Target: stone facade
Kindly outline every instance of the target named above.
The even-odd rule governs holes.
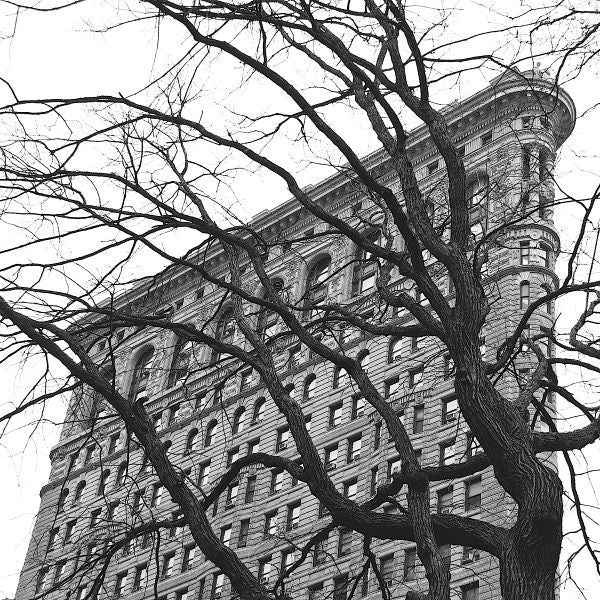
[[[567,95],[546,82],[505,75],[469,99],[446,110],[450,128],[464,154],[469,180],[478,199],[473,206],[474,243],[497,225],[515,220],[489,248],[484,285],[495,302],[482,339],[482,349],[491,355],[513,330],[525,304],[558,284],[553,267],[561,244],[553,224],[551,169],[557,150],[572,128],[575,108]],[[15,600],[29,600],[65,577],[65,585],[48,597],[84,599],[90,588],[84,576],[69,580],[77,564],[91,556],[110,538],[152,514],[170,517],[176,509],[137,449],[126,441],[118,420],[100,420],[92,427],[83,412],[90,410],[92,398],[74,397],[58,446],[53,449],[51,479],[41,491],[41,504]],[[259,417],[256,408],[266,394],[254,374],[206,369],[171,387],[169,377],[176,340],[172,334],[148,329],[127,332],[115,358],[117,387],[128,394],[139,358],[150,348],[153,352],[145,383],[146,407],[156,417],[175,463],[203,487],[225,471],[227,460],[256,448],[292,458],[296,455],[291,438],[286,443],[285,421],[273,403],[267,401]],[[279,367],[299,396],[314,376],[309,395],[301,402],[315,443],[323,452],[337,485],[363,502],[395,467],[395,452],[372,410],[362,407],[351,385],[343,381],[335,389],[333,367],[302,349],[290,359],[290,345],[284,340],[274,347]],[[460,460],[478,449],[468,446],[468,429],[451,402],[453,390],[450,366],[439,344],[424,338],[416,349],[408,338],[393,351],[385,340],[350,332],[344,341],[348,355],[369,352],[369,374],[377,387],[390,392],[425,466],[439,464],[441,458]],[[265,581],[274,584],[282,565],[290,564],[291,552],[327,524],[327,517],[303,484],[264,468],[246,468],[236,488],[221,498],[210,520],[214,528]],[[228,585],[198,552],[190,559],[192,538],[185,529],[163,533],[155,565],[156,539],[120,550],[113,558],[100,597],[125,596],[134,600],[152,597],[155,578],[159,600],[213,600],[232,597]],[[340,577],[356,575],[361,566],[362,546],[359,536],[333,530],[321,555],[308,557],[285,588],[293,598],[342,598]],[[432,510],[448,510],[508,526],[514,516],[513,505],[488,470],[476,477],[432,484]],[[202,325],[212,316],[220,293],[183,270],[174,270],[151,292],[135,289],[126,300],[142,307],[172,305],[177,320]],[[355,252],[347,239],[317,237],[297,251],[273,253],[267,271],[283,280],[287,293],[299,296],[309,269],[319,257],[329,255],[335,268]],[[460,547],[445,548],[452,565],[452,587],[459,598],[500,599],[496,558]],[[409,589],[425,590],[424,569],[414,561],[414,543],[374,540],[373,548],[390,583],[392,598],[403,598]],[[330,211],[360,226],[356,211],[365,218],[374,207],[360,189],[338,176],[311,187],[309,193]],[[435,184],[444,178],[442,163],[424,127],[411,132],[411,153],[419,181],[434,206],[442,200]],[[317,234],[326,229],[291,201],[257,217],[253,225],[268,236],[295,236],[313,228]],[[362,312],[380,309],[364,295],[352,298],[352,268],[347,266],[329,284],[328,295]],[[518,377],[531,363],[532,353],[522,352],[516,362],[514,377],[506,376],[499,385],[511,397],[518,393]],[[365,159],[381,182],[400,190],[380,151]],[[552,324],[554,307],[549,305],[532,316],[531,330]],[[369,581],[357,587],[356,596],[380,597],[372,572]],[[225,272],[224,258],[215,253],[206,260],[215,273]],[[199,348],[194,359],[198,365],[208,364],[209,348]],[[441,270],[438,283],[450,299],[454,294]],[[413,293],[409,283],[395,279],[390,286]],[[95,348],[99,363],[106,351],[101,340]],[[247,274],[248,290],[257,290],[257,282]],[[410,322],[410,315],[401,312],[393,317]],[[234,424],[244,408],[243,426]]]

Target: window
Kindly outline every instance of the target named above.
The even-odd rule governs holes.
[[[339,528],[338,549],[338,557],[342,557],[347,555],[351,553],[352,548],[352,544],[353,530],[346,528]]]
[[[232,527],[231,525],[227,525],[227,526],[222,527],[220,533],[220,541],[227,547],[229,547],[231,536]]]
[[[247,544],[249,535],[250,521],[249,519],[245,519],[240,522],[240,527],[238,537],[238,547],[245,547]]]
[[[542,265],[547,268],[551,268],[551,250],[549,246],[545,244],[540,244],[539,249],[540,247],[540,257]]]
[[[265,519],[264,536],[267,537],[277,534],[277,511],[273,511],[265,514]]]
[[[489,185],[489,180],[487,175],[483,173],[479,173],[471,180],[467,186],[466,194],[469,205],[472,208],[477,207],[487,196]]]
[[[293,548],[282,552],[281,568],[281,572],[284,573],[288,571],[294,563],[296,559],[295,552]]]
[[[437,160],[427,165],[427,174],[429,175],[435,172],[439,167],[439,161]]]
[[[440,445],[440,465],[444,466],[454,464],[456,461],[456,457],[455,440],[451,440],[453,441],[446,442]]]
[[[371,567],[367,566],[365,571],[362,576],[361,581],[361,597],[363,597],[367,596],[369,592],[370,574],[370,568]]]
[[[335,469],[337,465],[338,449],[338,445],[336,444],[325,449],[325,468],[327,471]]]
[[[375,494],[377,490],[378,480],[378,476],[379,472],[378,467],[375,467],[371,469],[370,487],[370,495],[375,495]]]
[[[357,493],[357,479],[353,479],[344,483],[343,491],[344,497],[355,502]]]
[[[286,530],[290,531],[299,527],[300,515],[300,509],[301,505],[300,502],[288,505],[287,509]]]
[[[348,575],[343,575],[338,577],[334,578],[333,600],[347,600],[348,584]]]
[[[288,449],[289,428],[285,427],[277,431],[277,438],[276,451],[279,452]]]
[[[154,508],[158,507],[161,502],[163,490],[163,486],[160,484],[154,484],[153,487],[152,496],[150,506]]]
[[[319,260],[311,269],[307,280],[306,291],[306,298],[311,303],[319,303],[326,297],[328,289],[327,280],[329,275],[331,260],[328,256]]]
[[[442,424],[451,423],[456,421],[458,417],[458,403],[456,397],[453,396],[442,400]]]
[[[482,447],[472,433],[468,433],[467,436],[467,457],[470,458],[478,454],[484,453]]]
[[[163,430],[163,418],[162,412],[161,412],[151,418],[155,429],[157,433]]]
[[[283,470],[272,470],[271,474],[270,493],[273,494],[278,492],[282,490],[283,484],[283,480],[284,474]]]
[[[363,416],[365,408],[365,402],[363,396],[355,396],[352,402],[352,406],[351,419],[354,420]]]
[[[188,588],[183,588],[185,589],[178,590],[176,593],[175,600],[188,600]]]
[[[381,558],[380,561],[380,570],[381,576],[383,580],[388,588],[393,585],[394,567],[394,553]]]
[[[116,500],[118,501],[111,502],[108,507],[107,514],[107,521],[114,521],[116,516],[117,511],[120,504],[120,500]]]
[[[74,496],[73,503],[75,504],[80,502],[83,496],[83,494],[85,490],[86,485],[86,481],[84,480],[79,482],[76,488],[75,494]]]
[[[305,381],[303,388],[302,401],[307,402],[313,399],[314,397],[316,386],[316,375],[309,375]]]
[[[221,597],[224,580],[224,573],[215,573],[213,577],[213,584],[211,594],[211,600],[219,600]]]
[[[136,566],[135,571],[133,584],[132,591],[136,591],[141,589],[146,583],[148,572],[147,568],[147,564]]]
[[[324,587],[322,582],[317,584],[313,585],[308,588],[308,600],[323,600],[324,596]]]
[[[370,354],[366,349],[358,354],[356,359],[358,363],[364,372],[368,373],[370,361]]]
[[[184,528],[184,525],[180,524],[170,526],[169,535],[171,538],[180,536],[183,532]],[[181,520],[184,514],[180,511],[174,511],[171,516],[171,520],[175,522]]]
[[[261,423],[264,417],[264,413],[266,401],[264,397],[260,397],[262,398],[258,398],[254,406],[252,424]]]
[[[110,475],[110,470],[104,470],[101,475],[99,484],[97,492],[97,495],[104,495],[106,491],[107,486]]]
[[[118,469],[116,478],[115,483],[116,487],[121,487],[126,484],[128,465],[126,462],[120,465]]]
[[[524,310],[529,306],[530,300],[530,285],[529,281],[522,281],[520,284],[520,309]]]
[[[482,490],[481,477],[478,477],[465,482],[465,511],[479,509],[481,505],[481,496]]]
[[[336,389],[344,387],[348,384],[349,378],[347,372],[344,368],[340,367],[336,367],[334,371],[333,382],[333,388]]]
[[[523,265],[530,265],[530,243],[531,242],[527,241],[520,242],[519,250],[520,264]]]
[[[215,432],[217,423],[215,419],[208,424],[206,429],[205,438],[205,444],[204,442],[205,447],[210,447],[214,441],[215,437]]]
[[[58,536],[59,532],[59,528],[54,528],[50,530],[49,534],[47,547],[47,551],[49,551],[53,549],[56,543]]]
[[[155,349],[151,348],[143,352],[135,364],[133,371],[132,379],[129,392],[129,399],[133,402],[140,398],[145,396],[145,392],[146,390],[150,372],[150,364]]]
[[[324,517],[331,516],[330,515],[329,511],[325,505],[320,502],[319,505],[319,519]]]
[[[474,562],[480,558],[480,550],[476,549],[466,546],[464,546],[461,560],[461,564],[470,564]]]
[[[127,580],[127,572],[123,572],[118,574],[117,573],[115,586],[114,591],[114,597],[123,597],[125,589]]]
[[[413,370],[409,371],[409,387],[414,387],[418,385],[423,381],[423,377],[424,371],[423,367]]]
[[[260,560],[259,559],[258,578],[260,584],[265,585],[269,583],[271,567],[271,561],[273,557],[269,556],[265,558]]]
[[[402,463],[401,459],[398,457],[388,461],[388,466],[387,473],[388,481],[391,481],[395,473],[400,473]]]
[[[198,429],[193,428],[188,434],[186,441],[185,452],[187,454],[193,452],[196,448],[198,440]]]
[[[226,467],[229,468],[239,457],[239,447],[237,447],[227,452],[227,454]]]
[[[329,428],[334,428],[341,423],[342,415],[342,408],[343,406],[341,402],[329,406],[329,423],[328,421]]]
[[[438,514],[448,514],[452,513],[453,507],[453,487],[451,486],[438,491],[437,494],[437,510]]]
[[[234,506],[237,496],[239,488],[239,484],[236,480],[229,485],[227,489],[226,504],[226,508],[230,508]]]
[[[347,462],[350,463],[354,462],[360,459],[361,454],[362,436],[358,435],[348,440],[348,445]]]
[[[218,341],[227,344],[233,344],[235,333],[235,318],[233,310],[230,308],[223,311],[218,321],[215,336]],[[221,354],[217,351],[213,351],[212,360],[215,362],[222,358]]]
[[[100,519],[101,512],[102,508],[97,508],[99,509],[95,509],[91,512],[90,521],[90,527],[95,527],[98,523]]]
[[[413,418],[413,433],[418,434],[423,432],[424,422],[425,409],[424,405],[419,405],[414,407]]]
[[[57,563],[55,569],[55,573],[54,582],[55,584],[61,581],[64,577],[66,573],[67,560],[62,560]]]
[[[83,584],[77,588],[76,597],[75,595],[75,600],[84,600],[87,596],[87,584]]]
[[[402,356],[402,338],[393,338],[390,343],[388,349],[388,363],[392,363],[401,360]]]
[[[255,496],[257,477],[255,476],[250,476],[247,480],[245,495],[244,502],[249,503],[253,501]]]
[[[170,407],[170,408],[168,412],[168,417],[167,426],[169,426],[176,423],[179,418],[180,414],[180,406],[179,404],[175,404]]]
[[[461,600],[479,600],[479,582],[474,582],[463,586],[461,586]]]
[[[444,370],[443,374],[445,381],[454,375],[455,369],[455,365],[453,359],[447,354],[444,358]]]
[[[202,464],[199,467],[198,486],[204,487],[208,485],[209,478],[210,472],[210,461]]]
[[[380,446],[381,442],[382,422],[380,421],[376,423],[375,422],[374,431],[374,450],[378,450]]]
[[[404,577],[404,581],[411,581],[416,579],[416,559],[417,553],[415,548],[405,549],[404,556],[404,565],[403,569]]]
[[[420,339],[417,337],[413,337],[410,339],[411,351],[412,353],[417,352],[420,348]],[[419,303],[420,299],[421,292],[417,291],[416,296],[417,302],[418,300]]]
[[[451,544],[443,544],[439,546],[439,550],[442,557],[443,562],[447,569],[449,569],[451,565]]]
[[[251,388],[253,377],[253,369],[249,369],[242,372],[240,376],[240,392],[244,392]]]
[[[108,450],[108,455],[112,455],[113,454],[117,451],[120,437],[120,433],[112,434],[109,438]]]
[[[368,291],[374,288],[377,274],[377,261],[370,252],[361,247],[357,247],[354,258],[352,286],[352,294],[355,295]],[[365,235],[366,242],[372,244],[380,245],[381,238],[381,234],[380,230],[375,230]]]
[[[401,391],[401,387],[400,382],[398,377],[394,378],[385,382],[385,392],[384,390],[385,398],[389,401],[394,400],[398,396],[400,391]]]
[[[185,381],[189,374],[189,370],[193,348],[192,341],[179,338],[175,343],[169,371],[167,386],[171,387]]]
[[[318,566],[324,564],[326,561],[327,555],[327,551],[328,537],[323,538],[315,543],[313,551],[313,566]]]
[[[161,572],[160,579],[166,579],[172,576],[175,558],[175,553],[174,552],[163,555]]]
[[[489,131],[481,136],[480,141],[481,139],[481,145],[483,146],[491,142],[493,137],[492,131]]]

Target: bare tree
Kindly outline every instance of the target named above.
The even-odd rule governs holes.
[[[350,589],[372,568],[385,598],[390,597],[386,578],[371,549],[371,539],[414,540],[427,576],[429,599],[450,598],[450,574],[440,546],[454,544],[486,551],[499,560],[502,594],[505,599],[553,599],[563,533],[563,485],[547,453],[563,452],[572,474],[571,485],[585,547],[599,568],[568,453],[590,447],[600,434],[595,408],[561,381],[557,367],[572,364],[593,377],[599,370],[596,324],[598,281],[594,279],[595,256],[581,254],[590,232],[597,190],[580,200],[562,191],[554,198],[550,160],[535,144],[523,148],[529,184],[508,168],[475,187],[465,171],[464,149],[444,111],[450,82],[493,69],[531,93],[528,109],[536,112],[535,134],[562,140],[570,132],[558,76],[574,74],[594,58],[598,13],[562,5],[524,11],[513,24],[485,34],[483,53],[467,51],[481,36],[439,38],[449,16],[434,10],[427,18],[395,1],[357,3],[208,1],[191,5],[150,0],[130,14],[134,22],[151,19],[181,40],[181,50],[144,89],[129,95],[32,99],[18,98],[3,108],[2,179],[4,219],[27,232],[3,252],[3,361],[17,354],[48,363],[43,376],[17,408],[1,416],[2,422],[67,393],[74,394],[63,435],[86,427],[81,443],[82,454],[103,432],[103,425],[118,417],[127,431],[127,459],[117,477],[130,507],[122,521],[108,519],[106,547],[87,549],[75,570],[49,588],[74,590],[86,576],[93,577],[85,599],[100,592],[111,559],[138,539],[158,561],[161,535],[186,525],[202,554],[225,574],[240,598],[284,597],[293,572],[337,525],[364,538],[364,560]],[[181,470],[161,438],[159,423],[146,409],[149,357],[141,355],[134,371],[123,378],[115,367],[120,355],[146,332],[163,336],[168,385],[184,385],[210,372],[216,402],[235,428],[237,415],[228,411],[226,386],[252,369],[285,419],[298,453],[298,460],[258,451],[233,459],[212,487],[195,484],[197,478]],[[403,467],[362,505],[338,490],[309,432],[302,404],[287,386],[287,368],[295,369],[296,347],[343,373],[385,426]],[[436,348],[436,357],[446,357],[460,411],[482,453],[472,452],[453,465],[421,465],[398,409],[374,381],[361,355],[348,350],[344,339],[354,334],[382,341],[404,337]],[[211,526],[211,510],[229,494],[241,471],[255,464],[282,471],[305,484],[331,516],[331,522],[302,544],[269,590]],[[581,210],[581,228],[566,261],[565,275],[532,300],[523,286],[519,314],[494,356],[483,352],[482,339],[499,298],[487,265],[505,249],[523,252],[510,232],[567,204]],[[432,512],[430,484],[478,474],[489,468],[516,507],[515,520],[505,527],[477,518]],[[295,202],[294,219],[313,218],[320,226],[297,234],[237,218],[235,199],[254,173],[282,180]],[[300,158],[335,173],[335,186],[362,198],[350,220],[339,217],[320,196],[298,183]],[[297,264],[305,259],[305,247],[322,241],[355,250],[334,263],[315,264],[305,287],[293,286],[272,272],[273,256]],[[179,510],[172,518],[143,519],[135,503],[142,457],[146,458]],[[194,324],[183,318],[165,299],[186,278],[215,297]],[[407,128],[420,123],[440,158],[427,182],[418,178]],[[536,316],[570,293],[586,299],[582,315],[562,330]],[[223,73],[233,64],[244,69],[240,83],[223,78],[223,97],[210,106],[202,72]],[[586,426],[556,429],[556,398],[589,420]],[[343,273],[356,279],[355,297],[344,303],[328,291]],[[524,71],[533,54],[555,62],[557,77],[544,84],[539,70]],[[270,95],[264,109],[243,105],[257,84]],[[295,156],[288,160],[272,148],[280,138],[293,141]],[[377,154],[363,158],[363,134],[381,146]],[[489,45],[514,33],[514,45],[492,52]],[[574,34],[557,45],[553,35],[563,27]],[[541,49],[524,57],[523,48],[535,37]],[[485,214],[483,229],[473,230],[473,213]],[[102,472],[97,494],[110,500]],[[210,420],[192,435],[211,436]],[[345,114],[353,120],[353,131],[338,121]],[[174,249],[183,238],[190,249],[179,254]],[[377,510],[389,501],[397,512]],[[442,281],[451,281],[451,294],[442,289]],[[423,377],[441,375],[426,367]],[[528,370],[519,367],[527,353]]]

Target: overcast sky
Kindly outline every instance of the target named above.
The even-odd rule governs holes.
[[[61,14],[20,14],[14,38],[4,40],[0,46],[1,75],[12,83],[20,97],[45,97],[127,92],[143,85],[152,71],[154,56],[152,41],[155,33],[150,26],[119,30],[102,35],[90,35],[80,10],[75,9]],[[13,423],[0,439],[0,470],[4,489],[0,496],[0,598],[13,596],[26,550],[39,500],[38,490],[48,480],[49,468],[48,452],[58,437],[59,427],[52,423],[60,423],[64,408],[59,402],[47,411],[41,424],[34,432],[28,425],[33,420],[31,415]],[[570,192],[586,196],[593,185],[597,185],[600,162],[597,157],[597,140],[600,129],[600,119],[597,110],[580,122],[562,150],[558,173],[561,181]],[[0,373],[1,402],[8,405],[24,391],[33,378],[31,372],[22,370],[18,364],[11,369],[5,367]],[[600,93],[596,78],[590,74],[567,86],[577,105],[579,112],[600,99]],[[245,217],[285,200],[288,196],[276,193],[276,188],[263,188],[242,206]],[[576,230],[576,217],[564,210],[556,221],[566,246]],[[99,16],[109,8],[101,3],[85,3],[85,16],[88,21]],[[481,14],[464,14],[462,20],[466,31],[481,26]],[[591,570],[582,566],[579,571],[583,585],[591,587],[597,579],[591,579]],[[562,596],[563,600],[579,598],[572,586]],[[0,101],[7,102],[9,97],[6,88],[0,88]],[[11,28],[5,20],[3,25],[7,34]],[[308,173],[306,183],[317,180]],[[588,501],[598,504],[591,492]],[[559,305],[558,310],[567,311],[571,308]],[[261,98],[248,98],[250,103]]]

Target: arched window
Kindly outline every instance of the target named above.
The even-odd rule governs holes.
[[[127,475],[127,468],[128,466],[126,462],[123,462],[119,467],[117,473],[116,482],[116,486],[119,487],[123,486],[125,484]]]
[[[256,400],[253,411],[252,423],[259,423],[263,421],[266,402],[265,397],[261,397]]]
[[[86,481],[84,480],[79,482],[76,488],[75,495],[73,501],[73,503],[77,503],[81,501],[86,485]]]
[[[171,387],[185,380],[188,375],[192,352],[192,341],[179,338],[176,343],[174,349],[169,372],[168,383],[168,387]]]
[[[310,269],[306,284],[306,300],[311,304],[317,304],[323,301],[327,294],[328,288],[327,282],[330,272],[331,258],[328,256],[322,258]]]
[[[346,386],[348,382],[348,375],[345,369],[341,367],[336,367],[334,371],[333,382],[333,388],[335,389]]]
[[[401,359],[402,353],[402,338],[393,338],[390,342],[388,349],[388,363],[392,363],[397,361]]]
[[[520,285],[520,309],[525,309],[529,306],[530,300],[530,285],[529,281],[522,281]]]
[[[214,441],[217,422],[216,420],[212,420],[208,425],[206,429],[205,440],[205,444],[204,442],[205,447],[211,446]]]
[[[135,401],[144,396],[146,390],[149,377],[149,366],[153,356],[154,350],[153,348],[149,348],[139,357],[135,365],[129,393],[129,398],[131,401]]]
[[[232,429],[233,434],[239,433],[243,431],[245,422],[246,412],[244,407],[239,407],[234,414]]]
[[[292,401],[294,400],[295,392],[295,388],[294,384],[290,384],[286,385],[284,389],[285,389],[289,396]]]
[[[64,511],[65,504],[68,496],[69,492],[68,488],[64,488],[60,493],[59,499],[58,502],[57,511],[60,513]]]
[[[316,377],[313,373],[306,378],[304,383],[303,390],[302,401],[307,402],[313,399],[316,388]]]
[[[362,247],[358,247],[355,252],[353,273],[352,294],[355,295],[374,289],[377,272],[377,259],[374,257]],[[375,230],[364,236],[369,243],[380,245],[381,238],[381,234],[380,230]]]
[[[97,493],[97,495],[104,495],[106,491],[107,488],[110,475],[110,470],[107,469],[102,472],[99,483]]]
[[[217,340],[227,344],[233,344],[235,333],[235,316],[232,308],[228,308],[222,312],[218,320],[215,336]],[[214,362],[218,361],[221,357],[219,352],[213,351],[213,360]]]
[[[187,437],[185,451],[187,453],[193,452],[196,448],[197,441],[198,435],[198,429],[194,428],[189,432]]]
[[[365,373],[368,373],[369,366],[370,360],[370,354],[368,350],[362,350],[357,356],[357,360],[359,364]]]
[[[470,181],[467,186],[467,199],[470,207],[476,207],[482,203],[487,198],[489,189],[489,179],[487,175],[482,173],[477,173]]]

